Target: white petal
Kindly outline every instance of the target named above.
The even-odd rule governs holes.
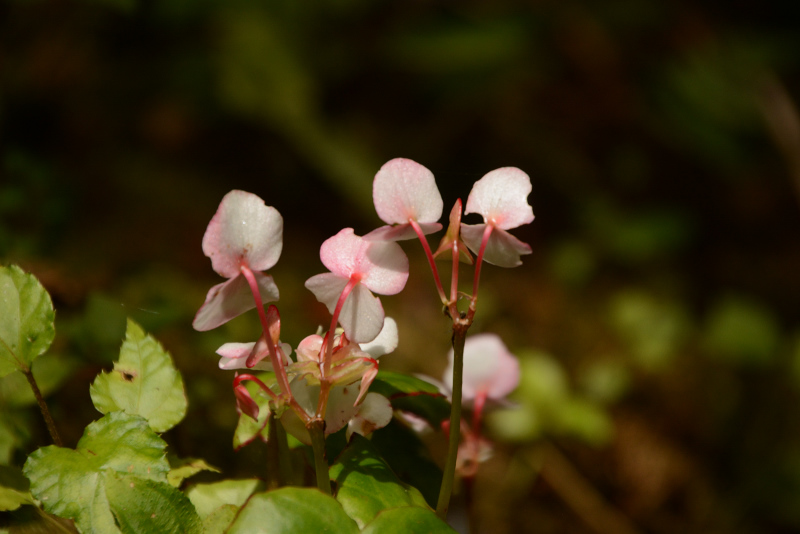
[[[272,267],[279,259],[282,249],[283,219],[275,208],[266,205],[262,199],[251,193],[235,190],[225,195],[216,213],[208,225],[202,244],[204,254],[211,258],[214,270],[224,277],[231,278],[237,275],[242,264],[247,264],[253,271],[263,271]]]
[[[488,173],[474,184],[467,201],[465,208],[465,214],[476,213],[482,215],[487,223],[492,223],[498,228],[506,230],[532,222],[534,218],[533,211],[526,199],[532,190],[529,176],[518,168],[507,167],[494,170]]]
[[[397,348],[398,342],[398,331],[396,321],[390,317],[385,317],[382,329],[375,339],[367,343],[360,344],[361,350],[369,354],[371,357],[376,359],[385,354],[391,353]]]
[[[217,327],[245,312],[255,307],[255,300],[245,277],[241,273],[226,282],[215,286],[208,292],[205,303],[198,311],[193,322],[193,327],[199,331],[206,331]],[[263,303],[279,300],[279,291],[271,276],[255,271],[254,273]]]
[[[359,405],[357,414],[348,423],[346,434],[348,442],[353,432],[366,436],[370,435],[374,430],[385,427],[392,420],[393,412],[389,399],[377,393],[369,392],[365,397],[361,404]]]
[[[373,184],[373,198],[376,210],[381,220],[390,224],[401,223],[407,223],[410,218],[420,222],[437,222],[442,215],[443,201],[436,185],[434,177],[430,170],[411,160],[403,158],[396,158],[383,165],[376,175]]]
[[[498,228],[494,228],[489,238],[484,254],[483,261],[502,267],[516,267],[522,263],[520,256],[530,254],[531,247],[504,230]],[[473,225],[461,224],[461,234],[462,238],[469,248],[477,255],[481,245],[484,231],[487,225],[483,224]]]
[[[474,399],[478,392],[484,391],[490,399],[500,400],[516,388],[520,379],[520,369],[518,359],[510,353],[499,337],[494,334],[486,333],[469,337],[466,341],[464,351],[462,394],[462,398],[464,402]],[[453,351],[449,352],[449,363],[442,381],[452,390]]]

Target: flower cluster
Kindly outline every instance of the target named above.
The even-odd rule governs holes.
[[[308,431],[321,422],[326,435],[347,427],[347,432],[367,434],[386,425],[393,415],[389,400],[367,390],[378,372],[378,357],[397,348],[397,325],[385,315],[379,295],[394,295],[402,291],[408,278],[409,261],[397,241],[419,238],[429,262],[440,298],[454,324],[466,332],[475,313],[481,264],[485,261],[505,268],[521,264],[520,256],[531,252],[530,247],[507,232],[534,219],[527,197],[532,188],[528,175],[516,168],[500,168],[489,173],[475,183],[466,202],[466,213],[483,216],[483,224],[461,223],[462,205],[458,199],[450,213],[449,227],[436,252],[432,252],[425,236],[442,229],[443,202],[432,172],[412,160],[397,158],[382,166],[373,181],[373,198],[377,215],[387,224],[361,237],[347,227],[321,244],[320,260],[328,271],[311,277],[304,284],[332,314],[328,331],[307,336],[294,350],[280,339],[281,318],[277,306],[264,304],[279,300],[279,289],[267,271],[277,263],[282,250],[283,221],[277,210],[252,193],[232,191],[224,197],[203,238],[203,252],[211,259],[213,270],[229,280],[211,288],[192,325],[198,330],[211,330],[255,307],[263,330],[257,340],[246,343],[227,343],[218,349],[220,369],[273,371],[277,385],[271,389],[253,374],[237,374],[233,385],[239,411],[256,419],[260,411],[243,382],[255,381],[271,399],[270,407],[288,431],[307,444],[313,441]],[[477,435],[483,405],[508,393],[518,382],[518,366],[496,337],[471,337],[465,356],[464,398],[473,404],[473,433]],[[458,260],[476,264],[472,295],[458,292]],[[452,255],[453,267],[449,294],[444,290],[434,257]],[[467,312],[460,311],[457,304],[462,297],[470,300]],[[452,387],[452,373],[444,382]]]

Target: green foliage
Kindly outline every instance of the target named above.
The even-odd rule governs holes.
[[[362,534],[395,534],[418,533],[434,534],[443,533],[452,533],[456,532],[439,518],[432,510],[416,507],[402,507],[385,510],[378,514],[375,519],[362,530]]]
[[[744,298],[731,296],[720,299],[709,313],[703,341],[705,348],[712,354],[738,365],[765,366],[775,361],[780,337],[780,333],[776,321],[771,312],[759,304]]]
[[[374,519],[379,512],[386,509],[410,506],[421,506],[428,510],[426,502],[418,490],[403,484],[392,471],[369,441],[362,436],[355,434],[347,448],[330,468],[330,476],[336,487],[336,498],[350,517],[362,528]]]
[[[578,437],[590,443],[599,445],[607,442],[611,437],[613,427],[609,417],[602,407],[571,391],[566,373],[560,364],[549,355],[539,352],[519,353],[520,360],[521,378],[519,387],[510,397],[520,404],[512,409],[495,411],[487,415],[487,422],[498,437],[505,440],[522,442],[541,438],[550,435],[562,435]]]
[[[16,468],[0,465],[0,512],[11,511],[16,509],[25,504],[35,504],[29,489],[30,484],[21,471]]]
[[[303,488],[288,487],[277,490],[253,495],[242,509],[227,532],[229,534],[290,534],[318,532],[329,534],[357,534],[359,530],[355,522],[347,516],[341,505],[334,499],[313,488]]]
[[[387,397],[395,410],[406,411],[423,418],[434,428],[439,428],[442,421],[448,418],[450,413],[450,405],[445,396],[433,384],[412,376],[386,371],[380,371],[370,387],[370,390]]]
[[[31,482],[31,493],[42,502],[45,510],[61,517],[74,519],[79,528],[86,532],[119,532],[115,518],[128,524],[131,513],[150,515],[153,495],[158,494],[171,498],[171,502],[185,518],[184,504],[170,492],[176,491],[167,482],[169,467],[165,454],[166,443],[153,431],[142,417],[115,410],[87,427],[75,450],[53,446],[41,448],[30,455],[22,470]],[[135,486],[138,481],[151,481],[140,491],[128,494],[119,491],[119,477],[129,477]],[[193,522],[189,519],[185,524],[189,528]]]
[[[190,487],[186,493],[200,517],[204,519],[210,516],[220,507],[232,505],[236,507],[241,507],[252,494],[263,488],[263,482],[257,479],[244,479],[242,480],[227,480],[206,484],[197,484]]]
[[[44,353],[53,341],[55,335],[54,320],[55,314],[50,296],[34,276],[23,272],[18,266],[13,265],[8,267],[0,267],[0,378],[18,370],[27,372],[34,359]]]
[[[154,338],[148,335],[133,321],[129,319],[126,337],[121,349],[119,360],[115,363],[113,372],[104,372],[96,378],[90,389],[92,400],[99,412],[106,413],[121,410],[127,413],[140,415],[147,419],[152,429],[157,432],[164,432],[177,424],[185,416],[187,405],[182,378],[175,368],[169,355]]]
[[[179,487],[185,479],[189,478],[194,475],[203,471],[209,471],[219,473],[218,469],[206,463],[205,460],[195,458],[177,459],[179,458],[168,457],[170,466],[170,470],[167,476],[168,482],[174,487]]]

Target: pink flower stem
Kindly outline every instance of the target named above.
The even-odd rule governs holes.
[[[255,301],[256,306],[262,326],[271,362],[280,388],[283,393],[291,397],[291,392],[283,361],[278,353],[270,333],[270,325],[264,307],[255,277],[251,269],[245,265],[241,265],[241,271],[249,285]]]
[[[450,304],[449,302],[450,310],[450,315],[454,318],[458,316],[457,306],[458,296],[459,263],[460,255],[459,249],[456,241],[454,241],[452,245],[452,260],[451,289]]]
[[[334,335],[339,316],[346,300],[354,287],[360,282],[361,278],[360,274],[353,274],[347,284],[344,288],[338,300],[332,316],[331,326],[325,338],[324,345],[324,349],[325,353],[323,361],[322,376],[325,377],[330,373],[334,340]]]
[[[494,227],[490,224],[487,224],[483,234],[480,248],[476,259],[475,266],[473,286],[472,296],[469,309],[468,317],[472,318],[474,316],[477,304],[478,292],[481,269],[485,251],[489,238]]]
[[[473,418],[472,429],[476,436],[480,436],[480,429],[482,417],[482,413],[486,402],[487,396],[487,391],[480,391],[476,396],[474,401],[473,414]]]
[[[441,300],[444,305],[448,304],[447,298],[442,285],[432,252],[426,239],[418,223],[414,219],[409,219],[409,223],[412,227],[417,235],[422,245],[431,268],[435,284]]]
[[[273,400],[278,401],[279,399],[278,395],[273,392],[265,383],[253,375],[249,374],[240,374],[235,377],[233,384],[234,389],[244,381],[252,381],[256,383],[262,390],[270,396]]]

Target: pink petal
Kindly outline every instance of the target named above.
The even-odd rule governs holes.
[[[489,238],[484,254],[483,261],[502,267],[516,267],[522,263],[520,257],[531,253],[531,247],[504,230],[498,228],[494,228]],[[476,255],[479,251],[486,226],[486,224],[469,225],[461,223],[461,237],[466,244]]]
[[[246,343],[227,343],[222,346],[215,352],[222,357],[219,362],[219,368],[224,370],[241,369],[246,369],[266,371],[272,371],[273,367],[267,351],[268,350],[262,336],[258,343],[254,342]],[[278,346],[283,350],[284,361],[288,364],[292,363],[289,357],[292,351],[291,347],[287,343],[283,343]],[[247,359],[254,352],[254,348],[257,353],[255,358],[258,363],[254,366],[250,368],[247,367]]]
[[[463,401],[469,401],[475,398],[478,392],[485,391],[489,399],[500,400],[516,388],[520,379],[520,368],[517,358],[511,354],[497,335],[488,333],[472,336],[467,338],[464,351],[464,360],[462,394]],[[448,388],[452,389],[453,354],[451,349],[449,356],[449,364],[443,379]]]
[[[361,282],[374,291],[381,294],[395,294],[402,290],[408,278],[408,258],[397,243],[380,241],[374,242],[367,241],[354,234],[353,228],[346,228],[324,242],[320,250],[321,262],[334,274],[347,279],[354,275],[361,275]]]
[[[376,210],[380,219],[389,224],[405,224],[411,219],[421,222],[429,223],[438,221],[442,214],[443,202],[435,182],[433,174],[425,167],[411,160],[402,158],[396,158],[383,165],[376,175],[373,184],[373,198]]]
[[[275,208],[265,205],[264,201],[254,194],[238,190],[234,190],[225,195],[216,213],[208,225],[202,244],[204,254],[212,259],[212,268],[222,276],[229,278],[237,276],[242,264],[249,266],[253,271],[264,271],[275,265],[281,255],[283,221],[281,216]]]
[[[246,279],[243,275],[239,274],[226,282],[216,285],[208,292],[205,302],[198,311],[193,322],[193,327],[199,331],[205,331],[213,329],[225,323],[243,313],[255,307],[254,298]],[[271,276],[255,271],[253,273],[256,279],[262,299],[264,303],[279,300],[279,291]]]
[[[532,222],[534,218],[533,211],[526,199],[532,190],[529,176],[518,168],[507,167],[494,170],[488,173],[474,184],[467,201],[465,214],[477,213],[483,216],[486,223],[490,223],[501,229],[508,230]]]
[[[366,436],[370,435],[374,430],[385,427],[391,420],[393,415],[393,411],[389,400],[378,393],[370,392],[366,396],[360,405],[357,413],[348,423],[348,427],[346,433],[346,438],[348,442],[353,432]]]
[[[361,283],[374,292],[385,295],[393,295],[399,293],[405,287],[409,274],[409,264],[408,259],[400,246],[393,242],[372,242],[364,249],[364,255],[359,264],[359,268],[362,275]]]
[[[298,346],[296,352],[298,362],[311,361],[319,362],[319,354],[323,340],[322,336],[316,335],[310,335],[303,339]]]
[[[355,401],[359,394],[359,386],[357,382],[346,386],[334,386],[330,391],[325,418],[325,434],[328,435],[335,433],[346,425],[350,419],[354,417],[358,411]]]
[[[259,408],[256,402],[251,397],[249,392],[242,383],[234,388],[234,394],[236,398],[238,412],[248,415],[255,420],[258,421]]]
[[[393,226],[382,226],[363,236],[363,239],[367,241],[398,241],[412,239],[418,237],[412,226],[406,223]],[[423,235],[427,235],[441,230],[442,226],[440,223],[418,223]]]

